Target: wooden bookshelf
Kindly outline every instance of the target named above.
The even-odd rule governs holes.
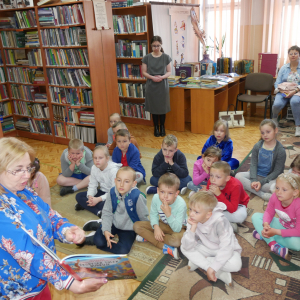
[[[50,120],[52,135],[40,133],[24,131],[18,129],[4,133],[0,129],[0,137],[5,136],[19,136],[67,145],[70,139],[67,137],[59,137],[55,135],[54,126],[54,122],[61,122],[67,135],[67,125],[72,125],[90,128],[95,128],[95,142],[107,143],[107,131],[109,124],[109,115],[115,112],[119,112],[118,86],[114,39],[111,2],[105,2],[108,20],[109,30],[95,30],[96,26],[94,18],[94,10],[92,1],[80,1],[64,3],[59,3],[41,6],[37,6],[38,0],[34,0],[34,7],[21,8],[5,10],[0,10],[0,16],[3,17],[13,16],[14,12],[31,9],[35,12],[37,27],[17,29],[0,29],[0,31],[38,31],[40,47],[29,47],[17,48],[3,47],[1,39],[0,44],[0,50],[6,77],[8,79],[7,69],[10,67],[31,68],[35,69],[36,67],[13,65],[8,65],[5,59],[4,50],[25,50],[25,52],[40,48],[43,66],[37,67],[44,71],[45,84],[33,84],[13,82],[9,82],[5,83],[8,92],[9,98],[1,101],[2,102],[10,101],[12,107],[14,123],[22,117],[29,118],[28,116],[20,115],[16,114],[13,103],[14,100],[32,104],[44,104],[49,107],[50,119],[45,119],[30,117],[35,120]],[[39,23],[38,10],[45,7],[66,6],[70,6],[76,4],[82,4],[83,8],[85,24],[74,24],[58,26],[43,26]],[[55,47],[43,45],[41,30],[48,29],[68,29],[74,27],[84,28],[86,32],[87,45],[83,46],[69,46]],[[51,85],[47,77],[47,69],[81,69],[90,70],[91,88],[84,86],[67,86]],[[87,49],[88,54],[89,66],[58,66],[47,65],[45,49]],[[92,90],[93,105],[76,105],[51,102],[50,87],[72,88],[78,91],[81,89],[88,89]],[[94,111],[95,121],[95,125],[83,124],[75,124],[68,119],[67,122],[56,120],[53,114],[53,105],[62,106],[77,109],[83,108],[84,109],[89,108]],[[11,84],[21,85],[40,86],[40,92],[47,94],[47,102],[39,101],[32,101],[21,99],[13,99]],[[90,143],[85,143],[89,148],[93,149],[95,145]]]
[[[152,51],[151,47],[150,42],[153,36],[153,32],[151,10],[151,4],[145,4],[138,6],[134,6],[115,8],[112,9],[113,15],[134,15],[138,17],[146,16],[147,28],[147,32],[131,33],[114,33],[115,44],[120,40],[128,40],[132,41],[147,40],[147,53],[150,53]],[[127,117],[122,115],[122,120],[126,123],[130,123],[144,125],[152,126],[154,121],[140,118],[131,117]],[[127,63],[137,65],[142,65],[142,57],[115,57],[116,63]],[[145,84],[147,79],[141,78],[134,79],[132,78],[122,78],[118,77],[118,82],[123,83],[134,83],[138,84],[140,83]],[[141,98],[125,97],[119,96],[120,101],[124,102],[128,102],[140,104],[144,103],[145,99]]]

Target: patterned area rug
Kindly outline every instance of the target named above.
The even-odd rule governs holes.
[[[137,280],[141,281],[152,268],[163,256],[162,251],[148,242],[144,243],[135,242],[129,254],[129,259],[137,276]],[[72,223],[82,227],[87,221],[98,218],[88,211],[75,211],[74,207],[76,203],[75,194],[70,194],[63,197],[59,196],[60,186],[56,185],[51,188],[52,207],[64,217],[65,217]],[[68,255],[77,254],[83,254],[87,253],[91,254],[106,253],[98,249],[94,246],[85,246],[81,248],[71,244],[64,244],[56,241],[56,250]],[[140,147],[142,154],[142,163],[146,171],[146,180],[149,184],[151,173],[152,161],[158,150],[144,147]],[[197,158],[197,155],[186,154],[187,162],[190,174],[192,174],[193,165]],[[150,213],[150,210],[152,195],[147,195],[147,205]],[[145,193],[145,190],[148,185],[140,185],[140,190]]]
[[[234,283],[233,287],[229,287],[219,280],[215,283],[207,280],[206,273],[199,269],[191,273],[187,267],[187,260],[182,254],[180,260],[176,261],[170,255],[164,255],[128,300],[150,300],[154,299],[165,300],[184,300],[189,299],[198,300],[236,300],[240,299],[263,300],[285,300],[300,299],[300,259],[298,253],[293,253],[289,262],[272,253],[267,245],[264,241],[256,240],[252,235],[254,227],[251,221],[251,217],[254,212],[264,212],[268,203],[253,194],[250,194],[250,200],[248,206],[248,216],[245,222],[239,226],[239,230],[236,236],[242,248],[242,259],[243,265],[240,272],[232,274]],[[286,165],[285,169],[289,169],[290,164],[296,155],[300,153],[300,138],[294,137],[294,129],[288,129],[280,130],[278,138],[286,148],[287,156]],[[242,163],[238,171],[248,171],[250,166],[251,152]]]

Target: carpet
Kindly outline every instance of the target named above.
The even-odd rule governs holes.
[[[137,276],[137,280],[142,281],[146,275],[156,264],[163,256],[162,251],[151,244],[147,242],[146,243],[134,242],[133,246],[129,254],[129,259]],[[66,218],[72,223],[81,227],[88,221],[92,219],[97,219],[97,217],[88,211],[75,211],[74,207],[76,203],[75,194],[69,194],[63,197],[60,196],[60,186],[56,185],[51,188],[51,199],[53,209],[59,212],[62,216]],[[94,254],[107,253],[98,249],[94,246],[85,246],[81,248],[71,244],[63,244],[56,240],[56,250],[68,255],[79,254]],[[150,178],[152,174],[151,170],[153,158],[159,150],[145,147],[140,147],[142,158],[141,160],[146,172],[146,178],[147,184],[138,186],[143,193],[149,184]],[[192,173],[193,165],[197,158],[198,155],[186,154],[187,164],[191,175]],[[150,213],[151,200],[153,195],[147,195],[147,205]],[[188,202],[187,195],[183,198]]]
[[[263,300],[278,300],[283,299],[287,300],[300,299],[300,258],[298,253],[292,253],[291,260],[287,261],[272,253],[265,242],[253,238],[252,234],[254,227],[251,221],[251,217],[254,212],[262,212],[266,209],[267,203],[255,195],[251,193],[248,208],[248,216],[245,222],[239,226],[238,232],[236,236],[242,248],[242,267],[241,271],[232,274],[234,286],[229,287],[219,280],[215,283],[207,280],[206,273],[199,269],[191,273],[187,267],[188,260],[181,254],[179,261],[174,259],[168,255],[164,255],[157,263],[128,300],[150,300],[154,299],[165,300],[184,300],[189,299],[198,300],[236,300],[240,299]],[[287,157],[285,169],[289,169],[290,164],[296,155],[300,153],[300,138],[294,137],[294,128],[286,129],[279,131],[278,138],[286,149]],[[242,162],[238,171],[248,171],[250,166],[251,154],[250,152]]]

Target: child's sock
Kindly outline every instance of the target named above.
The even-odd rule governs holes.
[[[78,191],[78,189],[76,185],[75,184],[72,188],[74,192]]]
[[[141,242],[146,242],[147,240],[142,237],[143,236],[137,235],[136,236],[136,241]]]
[[[193,271],[197,269],[198,268],[200,268],[192,262],[191,261],[190,259],[188,262],[188,267],[189,271]]]
[[[263,239],[255,229],[252,234],[253,234],[253,237],[259,240],[263,240]]]
[[[216,272],[216,277],[222,281],[229,286],[232,286],[232,277],[230,272],[226,272],[219,270],[220,271]]]
[[[166,244],[164,244],[163,248],[163,252],[164,254],[168,254],[174,257],[174,259],[179,259],[179,256],[178,249],[174,247],[170,246]]]
[[[274,240],[273,242],[270,242],[269,245],[270,247],[272,252],[273,252],[285,259],[287,259],[288,255],[288,248],[283,246],[278,243],[277,244]],[[271,244],[273,245],[270,246],[270,244]]]

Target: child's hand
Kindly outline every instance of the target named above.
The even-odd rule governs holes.
[[[210,191],[216,196],[220,196],[221,194],[221,192],[218,186],[214,185],[211,184],[209,187],[209,191]]]
[[[83,154],[81,154],[78,159],[79,160],[75,160],[77,161],[75,162],[78,167],[80,164],[81,159],[83,158]]]
[[[170,217],[171,215],[171,208],[167,202],[168,201],[162,200],[162,205],[160,207],[162,211],[163,211],[166,216],[166,217]]]
[[[217,280],[217,278],[215,274],[216,273],[210,266],[207,270],[207,276],[208,280],[216,282]]]
[[[75,166],[75,161],[73,160],[69,154],[68,153],[68,158],[71,163],[71,165],[74,164]]]
[[[88,206],[94,206],[98,203],[102,201],[103,201],[101,197],[97,197],[89,196],[87,203]]]
[[[265,231],[265,227],[264,230],[262,232],[264,237],[267,238],[273,237],[275,235],[281,235],[281,231],[280,229],[270,228],[272,227],[268,228]]]
[[[65,232],[65,237],[67,241],[72,242],[76,244],[82,244],[85,240],[85,232],[77,226],[73,226]]]
[[[110,239],[114,237],[115,236],[110,233],[111,232],[106,231],[105,230],[104,235],[107,241],[107,247],[111,248],[110,249],[112,248],[112,244],[110,243],[114,243],[116,244],[117,242]]]
[[[154,228],[154,236],[157,241],[164,242],[164,236],[165,236],[163,232],[159,226],[157,225],[155,225]]]
[[[190,231],[195,232],[197,227],[198,222],[193,222],[195,221],[191,220],[190,216],[187,221],[191,226],[191,227]]]
[[[271,228],[268,222],[265,222],[263,225],[263,229],[261,233],[263,237],[268,238],[268,232]]]
[[[252,182],[251,184],[251,188],[258,192],[259,191],[261,187],[261,183],[257,181],[258,182]]]
[[[210,167],[209,169],[203,162],[202,167],[203,169],[208,175],[210,171]]]

